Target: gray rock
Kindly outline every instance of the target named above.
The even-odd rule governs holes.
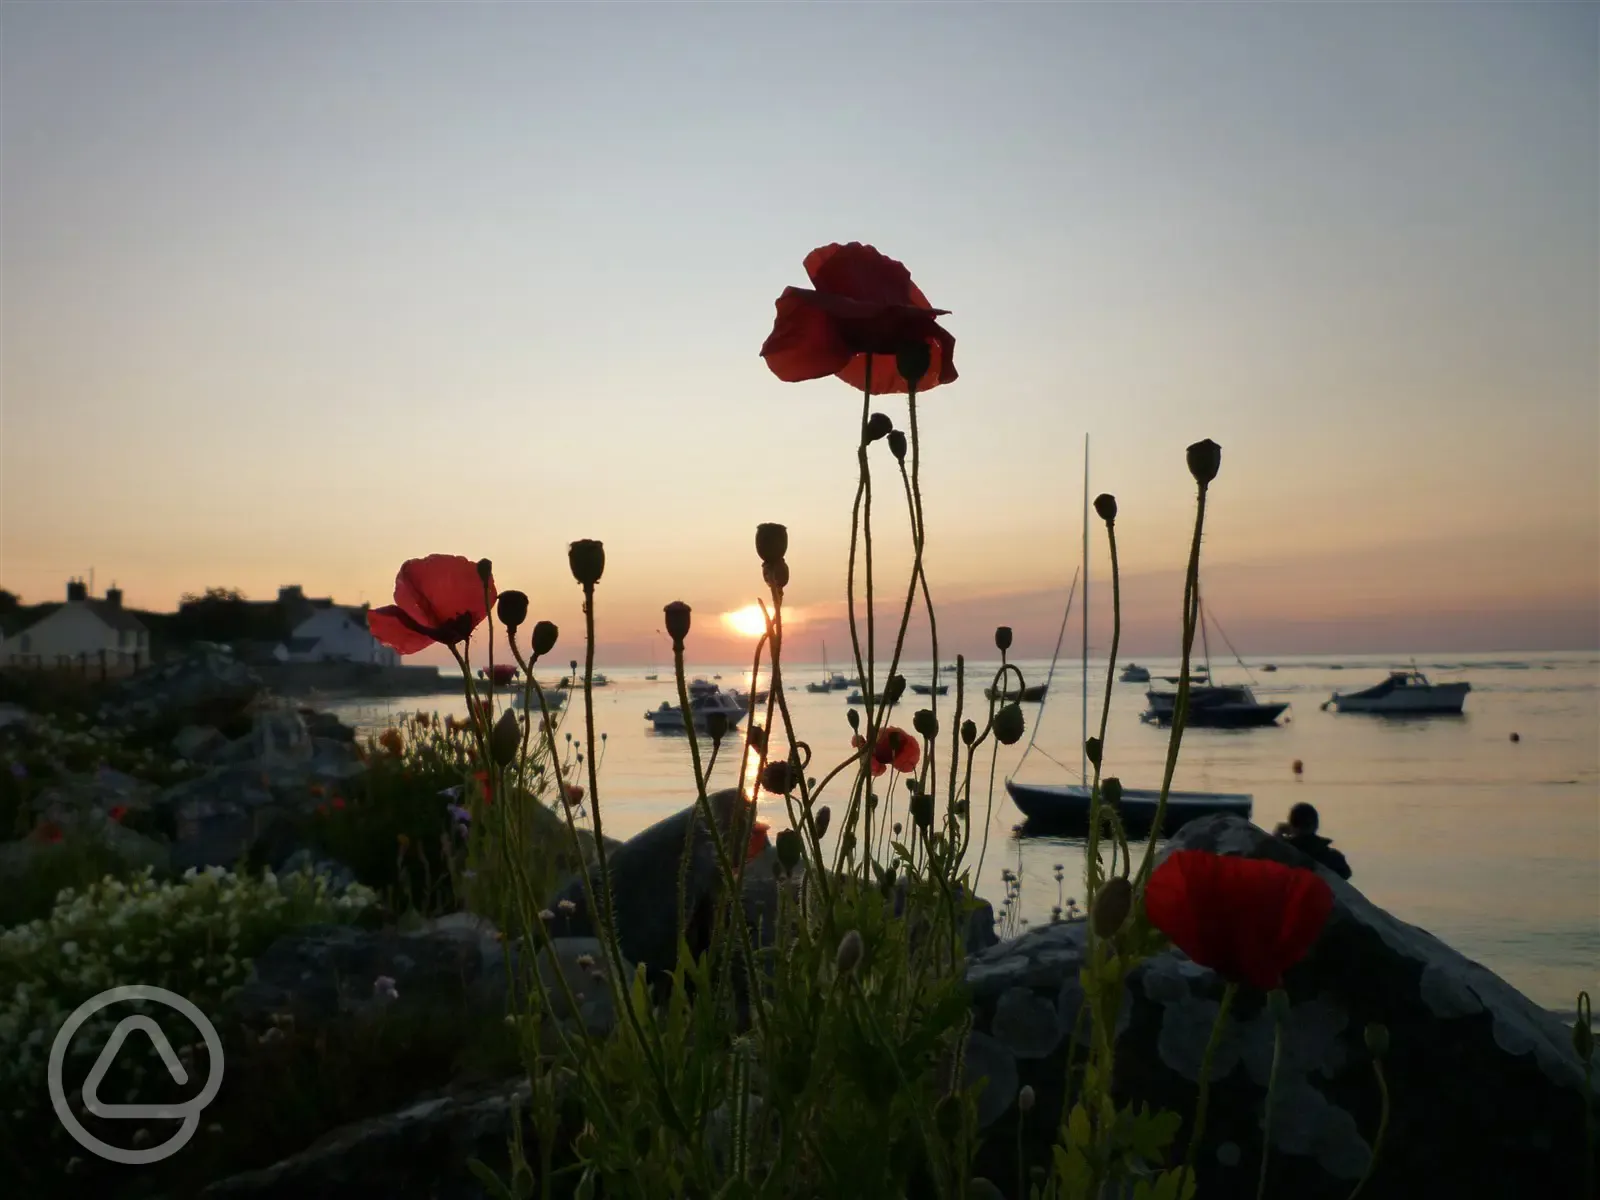
[[[300,708],[298,711],[310,733],[315,739],[336,741],[352,745],[356,742],[356,732],[351,726],[347,725],[331,714],[319,712],[308,708]]]
[[[173,752],[179,757],[194,763],[204,763],[220,752],[227,743],[225,736],[213,726],[189,725],[180,730],[171,743]]]
[[[179,658],[144,669],[121,683],[101,710],[101,721],[140,730],[179,729],[188,725],[224,725],[241,713],[262,692],[262,681],[250,668],[222,647],[201,643]]]
[[[1185,825],[1168,847],[1272,859],[1319,872],[1334,891],[1335,909],[1312,953],[1284,977],[1292,1005],[1284,1034],[1272,1128],[1269,1193],[1313,1200],[1343,1200],[1366,1168],[1378,1117],[1378,1094],[1362,1034],[1369,1021],[1389,1028],[1392,1048],[1384,1066],[1394,1104],[1388,1141],[1364,1195],[1379,1199],[1430,1195],[1494,1198],[1512,1195],[1580,1195],[1583,1185],[1583,1078],[1567,1025],[1429,934],[1380,910],[1348,883],[1305,861],[1282,841],[1238,818],[1216,817]],[[976,1028],[1008,1051],[1021,1083],[1034,1086],[1038,1105],[1022,1128],[1027,1162],[1045,1166],[1061,1113],[1068,1038],[1039,1058],[1027,1052],[1044,1044],[1041,1006],[1054,1006],[1061,1033],[1070,1031],[1083,999],[1078,975],[1084,930],[1076,923],[1042,928],[972,959],[967,968]],[[1224,982],[1173,948],[1135,967],[1127,978],[1117,1030],[1116,1087],[1119,1098],[1192,1116],[1202,1057],[1218,1011]],[[1260,1163],[1262,1118],[1275,1030],[1261,994],[1241,988],[1211,1065],[1212,1105],[1197,1170],[1200,1196],[1253,1197]],[[995,1124],[976,1169],[1015,1195],[1017,1113],[1014,1106]]]
[[[980,1031],[974,1031],[968,1037],[963,1060],[962,1081],[964,1089],[982,1081],[983,1086],[977,1101],[977,1117],[980,1128],[988,1128],[1012,1107],[1019,1090],[1019,1078],[1017,1060],[1010,1050],[998,1040]]]
[[[558,1019],[572,1023],[591,1036],[604,1036],[614,1028],[617,1015],[609,982],[614,973],[614,967],[600,940],[588,937],[559,937],[551,939],[550,948],[540,948],[537,959],[539,975],[551,1000],[551,1013]],[[624,958],[622,977],[626,985],[632,978],[633,967]]]

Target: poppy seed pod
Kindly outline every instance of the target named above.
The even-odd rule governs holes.
[[[1008,626],[1000,626],[995,629],[994,639],[996,647],[1003,653],[1009,650],[1013,641],[1013,629]]]
[[[1207,485],[1215,479],[1220,469],[1221,447],[1209,438],[1188,446],[1186,453],[1187,464],[1191,474],[1201,486]]]
[[[521,743],[521,727],[514,709],[507,708],[495,724],[490,739],[491,757],[496,764],[503,767],[510,764],[515,758]]]
[[[1099,737],[1090,737],[1085,742],[1084,748],[1086,757],[1090,763],[1096,767],[1100,767],[1102,754],[1102,745]]]
[[[763,563],[762,569],[764,582],[772,589],[780,592],[787,587],[790,575],[786,562],[781,558],[774,561]]]
[[[486,558],[477,561],[475,565],[478,576],[481,582],[486,586],[492,583],[493,572],[492,571],[492,561]]]
[[[666,630],[673,643],[674,650],[681,650],[691,627],[691,607],[682,601],[676,601],[664,606],[664,613]]]
[[[706,729],[713,742],[719,742],[728,733],[729,723],[727,715],[722,712],[712,712],[706,715]]]
[[[860,719],[859,713],[854,708],[847,710],[847,721],[853,731],[859,731]]]
[[[779,795],[786,795],[793,788],[793,775],[789,762],[775,761],[767,764],[762,773],[762,785],[766,790]]]
[[[825,836],[831,821],[831,808],[825,804],[817,810],[814,816],[813,821],[815,828],[815,835],[819,841]]]
[[[858,966],[863,956],[864,948],[862,937],[858,930],[852,929],[846,933],[840,942],[836,955],[836,969],[842,974],[849,974]]]
[[[1100,890],[1094,903],[1093,925],[1096,936],[1103,938],[1109,938],[1116,934],[1125,922],[1132,908],[1133,890],[1127,878],[1117,876],[1107,881]]]
[[[938,721],[931,709],[917,710],[913,717],[913,728],[918,734],[931,741],[937,737],[939,729]]]
[[[855,833],[851,831],[847,831],[843,836],[841,843],[841,853],[843,858],[848,860],[852,857],[857,844],[857,837]]]
[[[887,434],[887,442],[890,450],[897,461],[903,462],[907,452],[907,442],[905,434],[897,429]]]
[[[1108,493],[1103,493],[1095,498],[1093,505],[1096,512],[1107,524],[1113,523],[1117,516],[1118,509],[1117,502],[1114,496]]]
[[[913,822],[920,828],[924,830],[931,829],[933,823],[934,807],[934,798],[931,793],[919,792],[910,799],[910,811]]]
[[[931,366],[931,348],[926,341],[917,341],[904,344],[896,353],[896,369],[911,389],[916,388]]]
[[[865,441],[870,444],[887,436],[894,430],[893,422],[886,414],[879,412],[873,412],[868,419],[865,431]]]
[[[1003,706],[995,714],[992,727],[997,740],[1004,745],[1013,745],[1020,739],[1025,729],[1024,717],[1019,704],[1011,703]]]
[[[897,702],[904,694],[906,683],[904,676],[897,674],[890,676],[885,685],[883,693],[883,698],[886,704],[891,706]]]
[[[778,860],[785,869],[792,871],[801,859],[802,845],[799,834],[793,828],[779,831],[775,840],[776,851]]]
[[[1370,1022],[1365,1026],[1364,1039],[1366,1046],[1373,1057],[1379,1059],[1386,1057],[1389,1047],[1389,1033],[1387,1028],[1384,1024],[1377,1022]],[[1577,1040],[1575,1035],[1575,1045]]]
[[[543,619],[535,624],[532,635],[532,650],[536,658],[548,653],[553,649],[557,642],[559,634],[558,627],[552,622]]]
[[[788,544],[787,527],[779,523],[761,523],[756,527],[755,544],[758,555],[762,562],[770,563],[782,560],[786,555]]]
[[[497,599],[496,612],[498,618],[508,631],[514,631],[526,620],[529,604],[528,597],[522,591],[510,590],[501,593]]]
[[[587,589],[598,583],[604,571],[605,559],[603,544],[599,541],[591,539],[582,539],[569,544],[569,565],[574,578]]]
[[[975,742],[978,735],[977,726],[971,718],[963,721],[960,732],[963,743],[970,748]]]
[[[1123,789],[1119,777],[1106,777],[1101,782],[1101,792],[1102,802],[1115,808],[1120,805]]]

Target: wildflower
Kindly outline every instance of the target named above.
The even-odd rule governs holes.
[[[865,388],[870,360],[873,394],[906,393],[913,384],[919,392],[958,378],[953,362],[954,338],[934,320],[948,311],[932,308],[904,265],[859,242],[819,247],[803,261],[813,289],[786,288],[777,300],[774,328],[760,351],[775,376],[790,383],[836,375],[854,387]],[[920,375],[909,381],[901,373],[899,355],[902,348],[927,348],[927,364]],[[919,352],[905,358],[910,370],[922,365]]]
[[[404,749],[403,737],[397,729],[388,728],[378,738],[379,745],[393,756],[398,758],[402,756]]]
[[[914,770],[920,758],[920,749],[915,739],[897,727],[890,726],[880,730],[871,759],[871,769],[874,777],[881,776],[892,766],[903,773]],[[852,740],[853,747],[859,750],[866,745],[865,739],[857,734]]]
[[[564,783],[562,788],[565,801],[569,805],[576,805],[582,802],[586,794],[585,789],[582,785],[571,783]]]
[[[1174,851],[1157,868],[1146,885],[1145,905],[1150,920],[1195,962],[1211,968],[1230,981],[1248,983],[1267,992],[1279,987],[1284,969],[1302,959],[1320,935],[1334,904],[1331,889],[1317,874],[1269,861],[1218,855],[1203,851]]]
[[[63,841],[63,834],[59,825],[50,821],[44,821],[39,824],[36,831],[36,835],[40,841],[53,844]]]
[[[391,1002],[398,999],[398,995],[395,979],[386,975],[380,975],[374,981],[374,998],[382,1002]]]
[[[770,825],[766,821],[756,820],[752,826],[750,835],[745,850],[745,860],[747,861],[763,853],[769,846],[768,836],[770,829]]]
[[[23,763],[15,762],[10,765],[10,771],[13,777],[17,779],[23,779],[27,777],[28,773],[27,769]]]
[[[458,824],[463,826],[470,825],[472,819],[471,814],[466,808],[455,804],[450,804],[446,806],[450,815]]]
[[[127,815],[129,810],[126,805],[116,805],[110,809],[108,815],[113,822],[122,823]]]
[[[325,793],[325,789],[324,785],[317,783],[312,783],[308,789],[310,794],[314,797],[322,797]]]
[[[343,797],[335,796],[331,802],[331,807],[336,810],[342,810],[347,806]]]
[[[477,565],[462,556],[437,554],[404,562],[395,580],[395,604],[368,612],[369,629],[377,640],[405,654],[413,654],[434,644],[455,645],[465,640],[487,616],[487,603],[493,603],[497,593],[492,579],[481,580]]]
[[[555,917],[555,913],[549,909],[543,909],[538,913],[539,919],[543,922],[548,922],[553,921]]]
[[[581,969],[589,969],[595,966],[595,959],[590,955],[586,953],[577,956],[574,963]]]
[[[504,686],[510,684],[515,677],[517,669],[514,664],[495,664],[493,668],[488,671],[488,677],[497,686]]]
[[[564,915],[569,916],[576,912],[576,906],[575,902],[569,899],[563,899],[557,903],[558,910]]]
[[[488,772],[484,770],[479,770],[473,773],[473,778],[478,785],[481,797],[486,807],[492,803],[492,797]]]

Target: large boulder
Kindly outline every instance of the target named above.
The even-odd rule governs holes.
[[[1213,817],[1188,824],[1169,847],[1276,860],[1320,872],[1335,893],[1334,912],[1312,953],[1284,977],[1291,1002],[1272,1123],[1269,1194],[1307,1200],[1343,1200],[1366,1169],[1379,1116],[1379,1096],[1363,1032],[1370,1021],[1388,1026],[1391,1047],[1384,1066],[1394,1105],[1387,1137],[1364,1197],[1579,1196],[1584,1179],[1584,1076],[1566,1026],[1490,972],[1424,931],[1397,919],[1287,845],[1238,817]],[[1019,1087],[1031,1084],[1039,1101],[1021,1131],[1029,1164],[1046,1164],[1063,1105],[1065,1059],[1083,996],[1078,976],[1084,953],[1084,925],[1074,922],[1042,927],[976,958],[968,968],[981,1061],[968,1077],[988,1076],[993,1085],[983,1107],[990,1122],[979,1171],[1015,1196]],[[1117,1027],[1116,1088],[1119,1097],[1178,1112],[1186,1121],[1176,1145],[1186,1145],[1201,1060],[1222,992],[1222,980],[1172,948],[1130,971]],[[1209,1199],[1254,1196],[1262,1146],[1261,1119],[1273,1053],[1273,1024],[1263,995],[1244,988],[1236,998],[1213,1064],[1211,1109],[1198,1159],[1199,1195]]]
[[[101,721],[145,732],[175,732],[189,725],[213,725],[227,730],[263,690],[262,682],[252,669],[223,647],[201,643],[180,657],[145,669],[121,682],[101,709]]]

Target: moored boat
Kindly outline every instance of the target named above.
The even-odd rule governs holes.
[[[1130,683],[1148,683],[1151,678],[1149,668],[1130,662],[1124,668],[1119,678],[1119,682]]]
[[[746,714],[746,707],[738,697],[704,680],[697,680],[689,686],[690,696],[689,709],[697,732],[709,732],[708,719],[717,713],[725,718],[729,729],[739,726]],[[657,732],[684,732],[687,726],[681,706],[664,700],[657,709],[643,714]]]
[[[1016,805],[1028,819],[1027,832],[1072,832],[1087,831],[1091,809],[1092,788],[1082,784],[1034,784],[1008,780],[1005,787]],[[1192,819],[1219,814],[1249,817],[1254,806],[1251,794],[1175,790],[1169,792],[1166,808],[1162,816],[1162,833],[1169,833]],[[1124,789],[1115,811],[1128,832],[1149,832],[1154,825],[1160,797],[1160,789]]]
[[[1346,694],[1334,693],[1324,708],[1331,706],[1338,712],[1389,715],[1458,715],[1462,713],[1466,697],[1472,688],[1466,681],[1435,684],[1413,666],[1410,670],[1391,671],[1387,679],[1381,683],[1361,691]]]
[[[1275,725],[1278,719],[1290,706],[1286,703],[1258,701],[1250,687],[1243,685],[1229,686],[1196,686],[1189,689],[1186,725],[1199,728],[1251,728]],[[1176,707],[1177,693],[1152,690],[1146,693],[1150,707],[1143,718],[1161,725],[1171,724]]]
[[[1048,684],[1025,685],[1021,690],[1014,687],[1007,688],[1003,695],[1003,699],[1008,702],[1042,702],[1047,694]],[[995,699],[995,692],[993,687],[985,687],[984,692],[985,697],[989,699]]]
[[[949,684],[934,684],[918,683],[910,685],[913,693],[920,695],[946,695],[949,690]]]

